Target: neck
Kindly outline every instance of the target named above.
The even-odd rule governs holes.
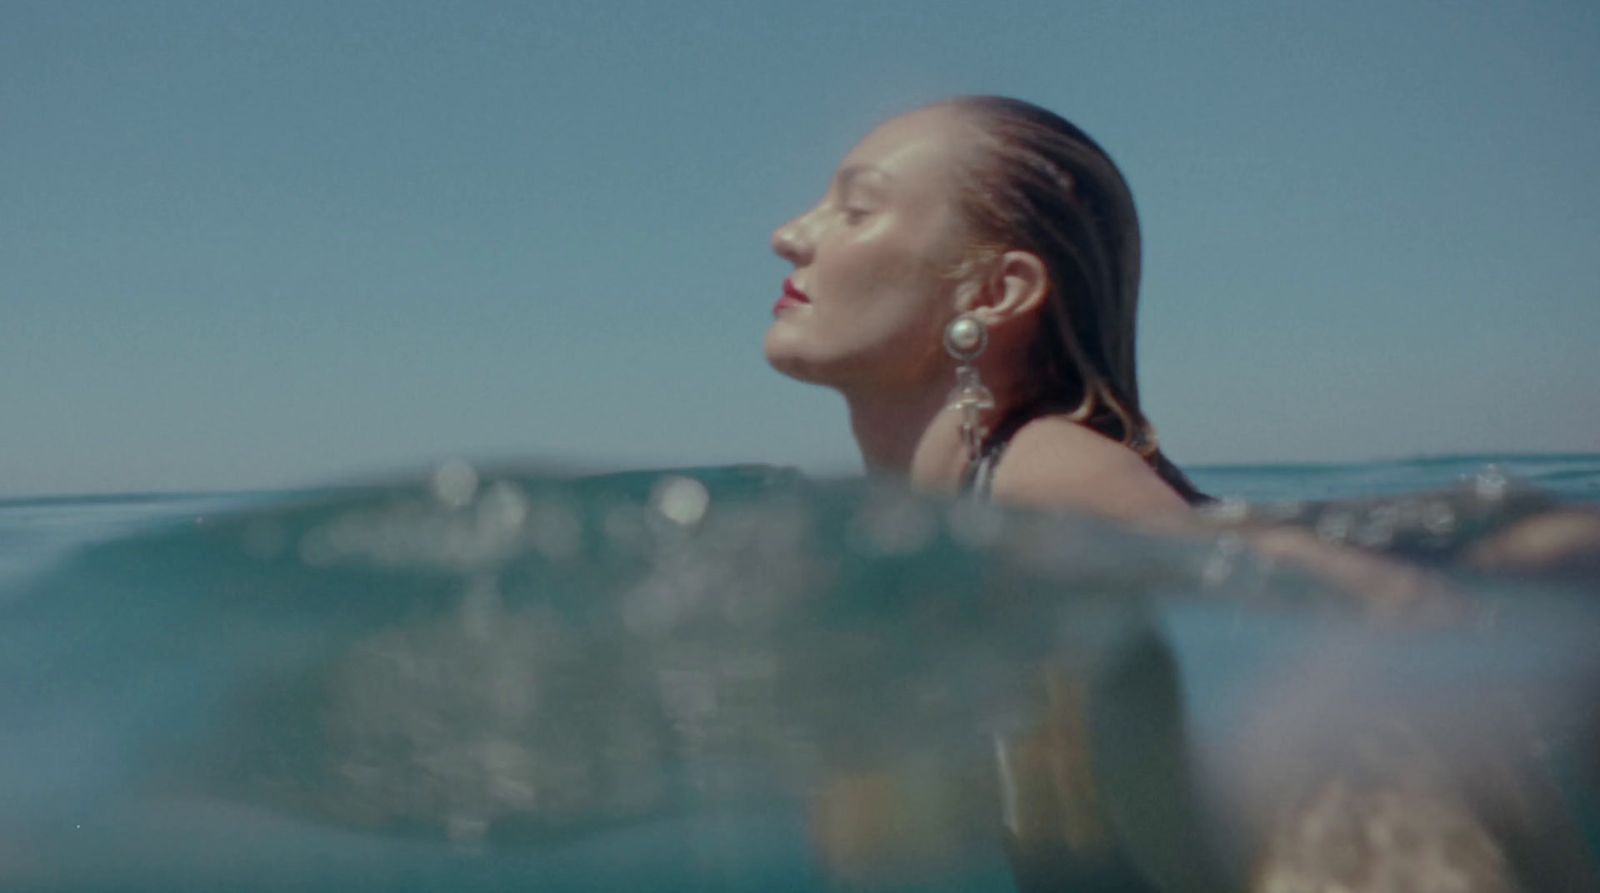
[[[948,381],[940,381],[921,389],[890,394],[845,392],[852,429],[868,472],[904,476],[915,489],[939,492],[956,492],[970,457],[962,440],[960,414],[946,409],[946,403],[955,381],[953,371]],[[984,422],[991,427],[1003,417],[1010,404],[1002,395],[1007,389],[994,389],[998,407],[985,414]]]

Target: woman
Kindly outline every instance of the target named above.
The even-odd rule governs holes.
[[[776,230],[772,247],[795,266],[776,305],[765,345],[769,362],[794,378],[835,388],[846,397],[854,435],[870,470],[904,476],[919,490],[970,493],[1014,505],[1075,509],[1142,522],[1180,519],[1201,496],[1161,454],[1139,402],[1135,373],[1134,336],[1139,269],[1139,232],[1129,189],[1113,163],[1087,136],[1053,113],[1013,99],[975,97],[951,100],[893,119],[875,130],[846,156],[820,204]],[[1092,881],[1119,889],[1148,889],[1108,834],[1088,775],[1061,768],[1086,760],[1084,680],[1041,671],[1048,709],[1039,729],[1000,746],[998,799],[1016,880],[1025,890]],[[874,865],[922,861],[947,848],[937,833],[908,831],[937,820],[900,821],[889,775],[866,773],[833,778],[818,797],[816,832],[825,859],[845,876],[869,877]],[[959,809],[947,824],[957,832],[969,817]]]
[[[953,99],[891,120],[870,134],[846,156],[820,204],[776,230],[773,249],[793,264],[764,346],[773,367],[798,379],[835,388],[847,398],[854,436],[870,470],[904,475],[920,490],[957,491],[1012,504],[1080,509],[1122,519],[1149,519],[1178,514],[1203,497],[1161,453],[1139,403],[1134,350],[1140,238],[1131,195],[1117,168],[1096,144],[1067,121],[1034,105],[995,96]]]
[[[847,400],[854,435],[870,470],[904,475],[918,489],[972,494],[1010,504],[1082,510],[1169,529],[1192,529],[1186,507],[1205,499],[1161,453],[1138,396],[1134,351],[1140,236],[1129,189],[1111,159],[1081,131],[1046,110],[1012,99],[976,97],[951,100],[893,119],[871,133],[846,156],[820,204],[776,230],[772,246],[795,267],[776,304],[765,347],[769,361],[786,375],[839,390]],[[1050,707],[1038,730],[1001,747],[1001,787],[1014,807],[1005,824],[1016,877],[1024,889],[1068,889],[1082,882],[1104,889],[1149,889],[1149,876],[1188,877],[1184,889],[1226,888],[1202,852],[1180,871],[1133,865],[1110,839],[1093,782],[1075,767],[1087,746],[1085,680],[1045,675]],[[1383,611],[1418,614],[1441,597],[1434,580],[1421,571],[1288,529],[1262,529],[1246,536],[1257,553],[1328,577]],[[818,837],[827,860],[848,875],[893,858],[898,829],[915,825],[895,819],[894,784],[871,774],[833,779],[818,797]],[[1299,851],[1293,834],[1262,846],[1255,879],[1325,871],[1322,850]],[[1138,665],[1157,695],[1176,692],[1175,676],[1158,648]],[[897,844],[916,860],[941,850],[932,838]],[[1161,814],[1192,830],[1200,822],[1171,802]],[[1313,831],[1312,811],[1286,827]],[[1160,714],[1177,717],[1176,701]]]

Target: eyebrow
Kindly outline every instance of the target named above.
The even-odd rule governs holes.
[[[851,164],[840,169],[835,178],[835,188],[842,193],[848,190],[864,175],[875,175],[887,180],[894,180],[893,176],[879,166],[868,164]]]

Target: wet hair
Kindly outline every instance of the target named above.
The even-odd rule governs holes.
[[[960,204],[973,241],[971,261],[1017,248],[1034,253],[1047,268],[1050,286],[1040,326],[1028,352],[1029,369],[1016,419],[1002,420],[995,430],[1015,429],[1020,420],[1059,411],[1093,430],[1138,452],[1181,497],[1192,503],[1208,500],[1161,452],[1154,429],[1141,410],[1136,375],[1135,339],[1140,267],[1140,231],[1130,188],[1111,158],[1087,134],[1054,113],[1021,100],[990,96],[958,97],[941,103],[974,127],[975,147],[961,167]]]

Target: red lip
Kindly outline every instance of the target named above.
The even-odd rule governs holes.
[[[786,278],[783,284],[783,293],[774,306],[773,311],[775,315],[788,308],[810,304],[811,302],[808,296],[793,284],[792,280]]]

